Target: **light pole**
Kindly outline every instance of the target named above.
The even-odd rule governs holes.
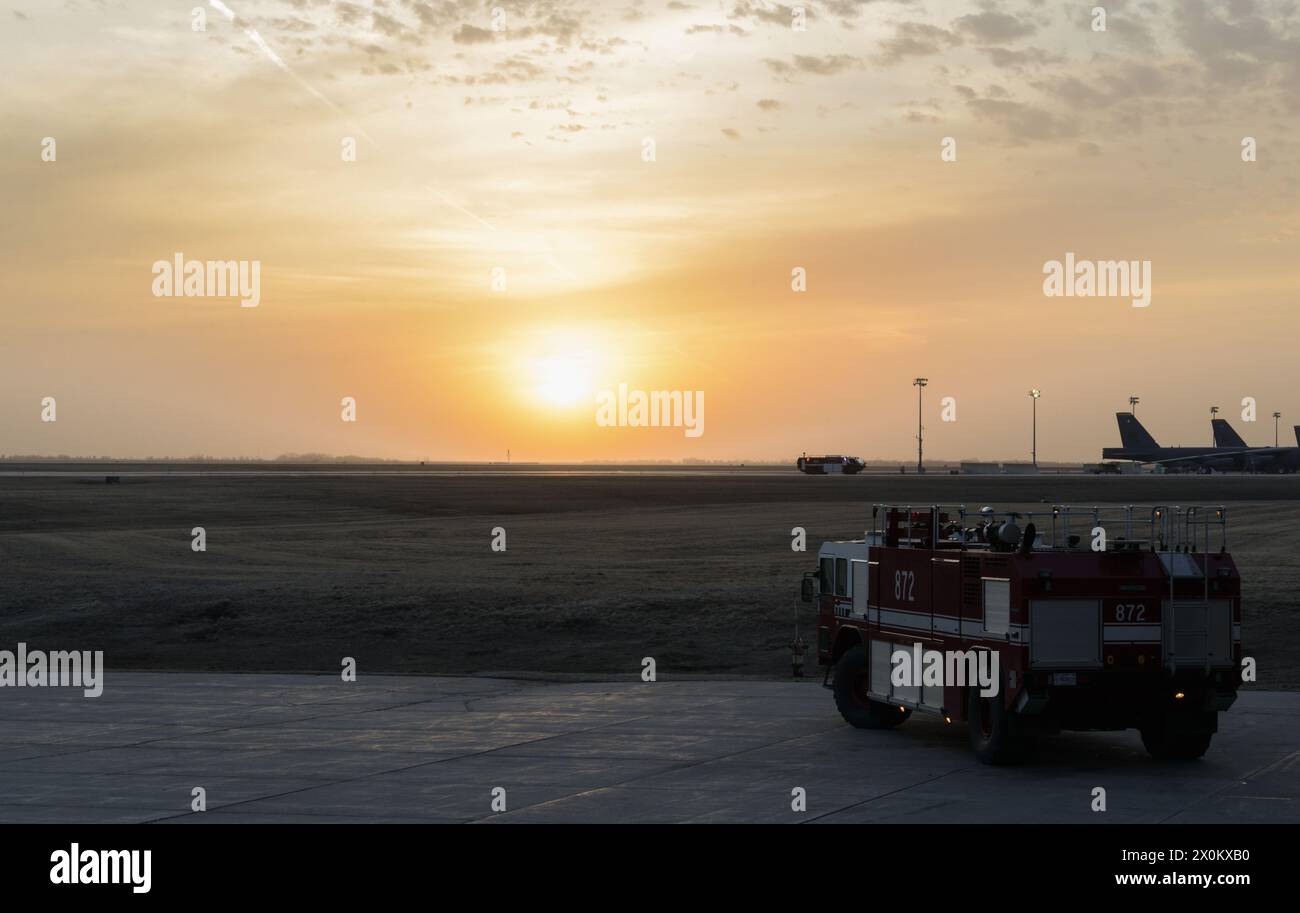
[[[1212,422],[1212,430],[1213,428],[1213,422],[1219,411],[1219,406],[1210,406],[1210,411]],[[1216,445],[1216,443],[1212,438],[1212,446]]]
[[[1135,415],[1136,411],[1136,405],[1139,403],[1140,399],[1137,395],[1132,395],[1129,397],[1129,401],[1131,408],[1131,413]]]
[[[1032,412],[1033,416],[1032,429],[1032,462],[1034,467],[1037,468],[1036,446],[1036,408],[1037,400],[1041,395],[1041,391],[1037,389],[1031,389],[1028,394],[1032,399]]]
[[[916,377],[913,383],[918,389],[918,451],[917,474],[924,474],[923,461],[923,436],[922,413],[922,395],[923,389],[928,383],[928,379],[923,377]]]
[[[1275,421],[1275,439],[1274,446],[1278,447],[1278,424],[1281,414],[1278,410],[1271,414]]]

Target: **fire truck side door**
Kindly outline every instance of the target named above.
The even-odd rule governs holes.
[[[953,635],[960,632],[960,559],[956,557],[943,557],[940,553],[931,558],[931,636]]]

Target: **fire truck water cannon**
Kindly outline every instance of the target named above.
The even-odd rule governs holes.
[[[1039,736],[1066,730],[1138,730],[1149,753],[1159,759],[1191,760],[1204,755],[1217,728],[1217,714],[1233,705],[1240,682],[1241,644],[1240,576],[1226,545],[1226,509],[1170,506],[1109,508],[1056,506],[1038,513],[937,506],[875,505],[863,539],[823,543],[817,569],[804,577],[803,598],[818,607],[818,658],[841,715],[856,728],[893,729],[917,711],[967,725],[972,751],[985,763],[1012,763],[1027,756]]]

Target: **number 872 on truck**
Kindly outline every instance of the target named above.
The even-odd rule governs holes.
[[[1039,735],[1066,730],[1139,730],[1147,752],[1159,759],[1194,759],[1204,755],[1217,728],[1217,715],[1233,704],[1240,681],[1241,653],[1240,577],[1226,546],[1226,512],[1223,507],[1051,508],[1050,514],[934,506],[922,509],[876,504],[864,539],[823,544],[817,570],[805,575],[802,595],[818,609],[818,658],[841,715],[855,727],[880,729],[896,727],[915,712],[935,714],[949,723],[966,723],[973,752],[985,763],[1012,763],[1026,757]]]

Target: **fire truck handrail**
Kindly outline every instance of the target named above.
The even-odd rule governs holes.
[[[1226,551],[1227,510],[1223,505],[1207,508],[1177,505],[1092,507],[1082,508],[1056,504],[1050,507],[1050,540],[1044,537],[1045,530],[1039,529],[1035,548],[1039,550],[1071,549],[1071,519],[1087,518],[1090,522],[1087,531],[1093,535],[1098,527],[1105,532],[1108,524],[1119,526],[1124,533],[1112,541],[1147,547],[1154,552],[1209,553],[1214,527],[1219,529],[1219,551]],[[877,503],[872,505],[872,535],[875,541],[884,541],[892,518],[904,521],[897,541],[911,543],[927,539],[940,541],[940,516],[955,517],[963,536],[955,542],[962,549],[983,544],[967,541],[967,504],[929,505],[924,509],[926,518],[917,517],[922,511],[912,505]],[[1001,520],[1021,520],[1032,523],[1045,517],[1045,512],[1006,510],[994,510],[992,517]],[[1137,538],[1145,516],[1147,538]],[[924,536],[911,535],[921,528],[927,530]],[[904,527],[908,535],[901,535]]]

